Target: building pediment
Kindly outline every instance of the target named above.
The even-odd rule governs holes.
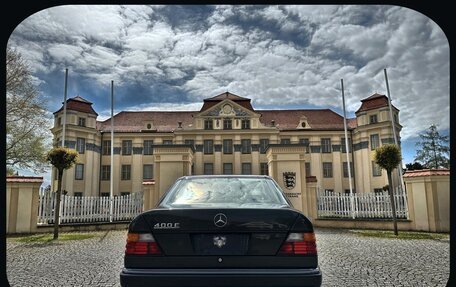
[[[206,117],[227,118],[241,118],[260,117],[260,115],[244,107],[229,99],[226,99],[208,109],[196,115],[196,117]]]

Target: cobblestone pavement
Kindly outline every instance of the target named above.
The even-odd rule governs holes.
[[[317,228],[316,232],[319,255],[319,263],[323,273],[323,286],[446,286],[449,274],[449,240],[407,240],[360,237],[346,230]],[[119,286],[119,273],[122,267],[125,242],[126,230],[116,231],[94,232],[96,237],[82,240],[45,243],[21,243],[12,238],[7,238],[7,276],[11,286]]]

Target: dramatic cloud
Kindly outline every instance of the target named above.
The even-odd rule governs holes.
[[[401,112],[402,140],[415,139],[417,134],[433,124],[444,130],[449,129],[449,45],[444,33],[434,22],[421,13],[403,7],[363,5],[281,6],[166,6],[66,5],[49,8],[30,16],[15,28],[8,44],[18,49],[29,62],[43,94],[48,97],[48,107],[51,113],[60,107],[62,100],[64,69],[69,68],[69,96],[79,95],[93,102],[102,119],[109,117],[109,93],[111,79],[115,82],[116,110],[198,110],[203,99],[228,91],[251,98],[256,108],[330,108],[341,111],[340,79],[344,79],[348,113],[350,117],[360,107],[360,100],[376,92],[386,94],[386,89],[383,69],[387,68],[393,103]]]

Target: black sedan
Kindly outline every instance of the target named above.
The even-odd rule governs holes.
[[[322,277],[318,264],[315,234],[311,222],[299,211],[294,209],[285,197],[277,183],[269,176],[186,176],[178,179],[160,201],[156,208],[145,212],[136,217],[129,225],[123,268],[120,275],[120,281],[122,286],[271,286],[320,286]]]

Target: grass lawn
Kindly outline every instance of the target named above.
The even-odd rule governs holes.
[[[370,237],[390,238],[403,239],[439,239],[437,240],[444,239],[449,239],[449,234],[441,233],[422,232],[404,231],[398,231],[398,236],[394,235],[394,231],[376,230],[351,230],[349,231],[359,236]]]
[[[45,233],[47,234],[40,234],[27,236],[17,237],[13,239],[17,241],[25,243],[41,243],[52,242],[53,240],[53,234],[49,233]],[[96,237],[100,235],[98,234],[82,233],[59,233],[58,241],[79,240],[81,240]]]

